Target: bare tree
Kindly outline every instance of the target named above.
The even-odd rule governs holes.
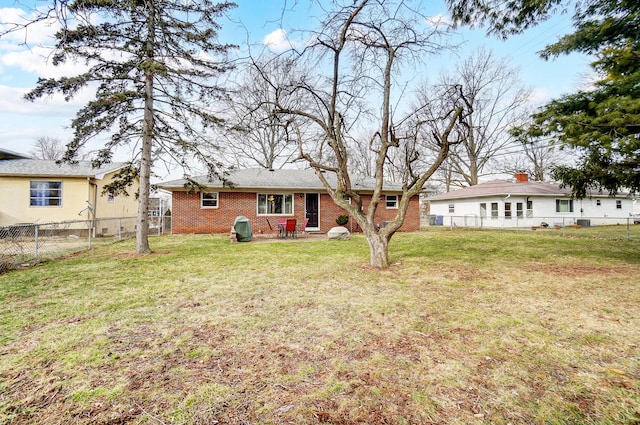
[[[446,74],[441,77],[441,84],[445,89],[458,84],[462,86],[465,97],[470,101],[473,107],[473,112],[465,117],[465,127],[458,126],[463,141],[453,149],[448,164],[449,168],[450,184],[467,186],[479,184],[479,177],[497,172],[497,164],[491,160],[505,148],[514,146],[514,140],[509,131],[514,124],[521,122],[526,112],[525,107],[531,92],[523,87],[516,69],[511,66],[506,59],[499,59],[490,51],[481,48],[457,67],[455,74]]]
[[[351,140],[349,144],[349,150],[353,152],[351,156],[350,168],[354,174],[365,177],[375,177],[375,153],[370,147],[369,142],[373,137],[374,132],[362,132],[362,134],[358,135]]]
[[[549,137],[533,137],[525,133],[517,131],[513,133],[517,140],[517,145],[511,152],[507,152],[506,156],[503,161],[502,171],[511,174],[518,172],[526,172],[533,181],[546,181],[556,166],[567,163],[571,159],[571,154],[566,150],[561,149],[559,142]]]
[[[306,131],[300,127],[300,122],[293,119],[285,119],[280,115],[273,113],[273,104],[279,95],[278,88],[294,74],[302,72],[293,61],[279,57],[269,56],[261,59],[260,64],[251,64],[242,75],[241,80],[237,82],[227,102],[227,112],[229,128],[224,134],[226,141],[225,154],[240,167],[257,166],[268,169],[282,167],[297,156],[297,135]],[[262,73],[270,74],[270,81],[262,77]]]
[[[316,174],[335,203],[348,212],[363,230],[369,244],[371,265],[383,268],[389,265],[388,242],[404,222],[410,199],[419,193],[447,156],[449,152],[453,127],[470,112],[470,106],[461,90],[453,90],[447,110],[440,110],[437,116],[439,122],[437,126],[422,114],[431,105],[423,104],[405,111],[396,111],[394,97],[403,95],[394,91],[401,70],[411,68],[429,55],[440,52],[447,47],[445,34],[441,28],[429,24],[426,16],[421,15],[411,1],[394,0],[335,0],[318,30],[305,38],[311,40],[302,52],[292,52],[301,60],[305,61],[314,72],[314,76],[297,79],[282,87],[280,96],[274,100],[275,112],[286,119],[291,118],[302,120],[317,127],[323,136],[316,149],[310,150],[298,139],[299,158],[305,160],[316,170]],[[359,192],[352,179],[351,158],[355,153],[348,142],[357,132],[375,126],[376,130],[368,144],[375,157],[374,175],[376,183],[369,203],[365,206]],[[379,230],[374,220],[387,179],[385,167],[396,149],[404,153],[405,163],[402,175],[403,191],[395,218]],[[435,147],[430,166],[417,168],[413,165],[420,157],[418,148],[424,134],[428,134]],[[298,108],[289,107],[285,99],[290,96],[302,96],[307,100]],[[331,173],[337,177],[337,184],[333,188],[325,176]],[[424,129],[432,123],[431,135]],[[352,205],[345,200],[345,194],[353,201]]]
[[[66,150],[65,144],[59,139],[47,136],[41,136],[36,139],[33,148],[30,152],[31,156],[36,159],[49,160],[59,160],[63,157]]]

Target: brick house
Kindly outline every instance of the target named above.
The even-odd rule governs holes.
[[[226,183],[216,179],[208,181],[206,177],[198,177],[194,179],[207,189],[197,192],[189,192],[185,187],[185,180],[181,179],[161,183],[156,186],[172,193],[172,233],[177,234],[202,233],[227,233],[237,216],[246,216],[250,221],[254,235],[271,233],[277,219],[281,217],[294,218],[300,223],[309,218],[307,230],[324,233],[336,225],[336,218],[347,213],[332,202],[313,169],[301,170],[282,169],[278,170],[258,169],[245,169],[231,172]],[[402,195],[401,185],[386,183],[381,202],[376,213],[376,222],[381,224],[394,218]],[[415,196],[411,201],[401,231],[416,231],[420,228],[419,207],[419,197]],[[359,192],[363,198],[363,204],[366,209],[373,189],[374,179],[362,179],[353,186],[362,188]],[[350,219],[345,226],[354,233],[360,231],[355,220]],[[335,182],[335,176],[327,175],[330,183]]]

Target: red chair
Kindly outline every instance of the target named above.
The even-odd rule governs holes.
[[[286,225],[287,219],[285,218],[278,218],[277,221],[278,233],[278,237],[282,238],[286,238],[287,235],[286,230]]]
[[[289,237],[296,238],[297,236],[296,231],[296,227],[297,223],[296,219],[286,219],[285,233],[286,231],[285,237]]]
[[[310,218],[305,218],[305,219],[302,225],[298,231],[300,234],[307,235],[306,231],[306,227],[308,223],[309,219]]]

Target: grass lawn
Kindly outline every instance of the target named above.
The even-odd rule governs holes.
[[[126,241],[27,269],[0,274],[0,423],[14,424],[430,424],[640,424],[640,242],[557,237],[549,232],[448,231],[440,229],[394,236],[390,247],[392,267],[384,271],[369,268],[367,241],[360,235],[344,242],[308,239],[230,244],[225,236],[183,236],[151,238],[153,255],[133,256],[134,241]]]

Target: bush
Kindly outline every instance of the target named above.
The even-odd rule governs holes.
[[[335,221],[339,226],[343,226],[348,223],[349,217],[348,215],[339,215]]]

